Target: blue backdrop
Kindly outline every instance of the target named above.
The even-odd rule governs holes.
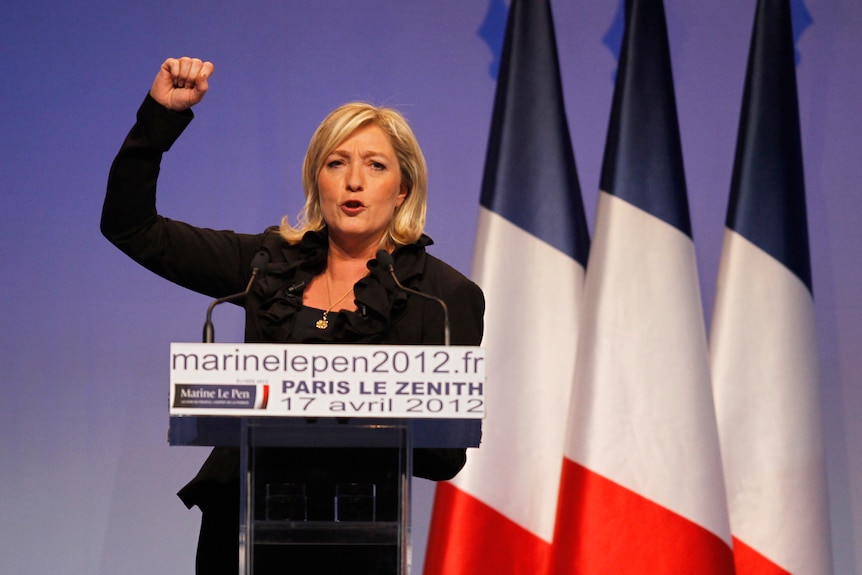
[[[155,277],[131,262],[99,236],[98,221],[108,168],[160,63],[168,56],[199,55],[216,63],[210,92],[197,110],[197,119],[165,159],[158,207],[164,214],[196,224],[254,232],[301,208],[300,165],[311,131],[330,109],[348,100],[363,99],[400,108],[412,122],[430,163],[429,232],[437,242],[433,252],[468,274],[495,83],[492,72],[506,8],[503,0],[400,2],[392,0],[193,1],[183,2],[12,0],[0,16],[0,129],[4,143],[0,162],[2,298],[0,302],[0,359],[3,378],[0,405],[0,573],[150,574],[192,572],[199,512],[186,510],[174,494],[204,460],[206,449],[167,447],[167,350],[170,341],[198,341],[207,300]],[[862,5],[854,0],[804,0],[814,21],[800,37],[798,76],[820,350],[836,573],[857,573],[862,567],[862,428],[862,243],[859,230],[862,133],[862,36]],[[711,311],[755,1],[666,0],[686,171],[707,319]],[[553,3],[569,121],[588,218],[592,220],[616,62],[604,38],[613,35],[617,3],[557,0]],[[415,563],[421,565],[433,485],[419,481],[415,497]],[[241,317],[237,310],[218,309],[215,332],[219,341],[241,340]]]

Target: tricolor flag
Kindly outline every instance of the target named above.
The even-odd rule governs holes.
[[[818,365],[809,252],[803,168],[790,7],[787,0],[759,0],[753,29],[710,341],[712,373],[734,544],[736,570],[739,575],[769,575],[776,574],[823,575],[831,573],[830,529],[818,383]]]
[[[552,15],[548,0],[513,0],[510,6],[483,181],[473,274],[486,295],[485,334],[487,389],[487,412],[480,449],[469,452],[466,467],[452,482],[438,484],[426,556],[425,575],[538,575],[546,570],[554,524],[567,408],[573,377],[581,289],[589,241],[563,101]]]
[[[552,572],[556,575],[606,575],[731,574],[733,563],[713,399],[711,391],[706,338],[689,214],[664,9],[661,0],[628,0],[625,9],[625,29],[600,182],[601,187],[582,304],[583,314],[553,549]]]

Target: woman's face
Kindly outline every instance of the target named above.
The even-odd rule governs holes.
[[[376,246],[384,235],[397,209],[408,194],[406,188],[402,185],[400,168],[395,151],[387,134],[377,124],[370,124],[357,130],[340,144],[325,159],[318,175],[318,185],[321,210],[332,240],[345,244]]]

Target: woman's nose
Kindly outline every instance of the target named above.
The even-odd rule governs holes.
[[[347,190],[355,192],[362,191],[364,187],[364,180],[361,165],[352,162],[349,168],[348,167],[346,182]]]

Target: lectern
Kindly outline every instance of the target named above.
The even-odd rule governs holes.
[[[411,573],[410,503],[414,448],[478,447],[485,408],[484,349],[470,346],[406,346],[174,343],[171,347],[170,416],[170,445],[236,446],[240,454],[240,517],[238,535],[240,575],[253,575],[255,555],[304,550],[309,557],[338,554],[336,549],[375,549],[390,555],[399,575]],[[373,459],[380,472],[353,476],[349,469],[333,481],[298,470],[288,478],[267,482],[267,454],[278,448],[328,451]]]

